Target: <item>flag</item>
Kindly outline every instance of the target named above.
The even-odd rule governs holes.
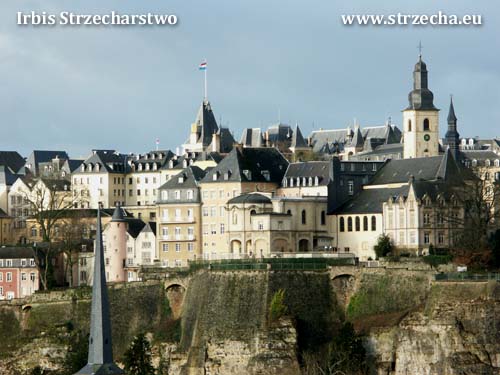
[[[206,70],[207,66],[207,63],[205,59],[201,64],[200,62],[199,69],[200,70]]]
[[[156,139],[156,144],[158,145],[160,142],[159,138]]]

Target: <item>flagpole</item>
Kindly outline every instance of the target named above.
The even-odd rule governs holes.
[[[207,69],[205,66],[204,73],[204,100],[207,101]]]

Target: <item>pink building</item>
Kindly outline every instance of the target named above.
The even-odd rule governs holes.
[[[11,247],[2,247],[0,250],[0,299],[5,299],[22,298],[30,295],[39,289],[39,273],[36,267],[33,252],[31,248]]]

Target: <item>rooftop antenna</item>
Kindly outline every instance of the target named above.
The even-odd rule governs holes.
[[[156,143],[156,151],[158,151],[159,147],[160,140],[158,139],[160,138],[156,138],[155,145]]]

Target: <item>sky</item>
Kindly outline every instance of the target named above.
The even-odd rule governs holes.
[[[213,1],[101,0],[43,0],[35,1],[1,0],[0,8],[0,150],[16,150],[26,157],[32,149],[66,150],[72,157],[85,157],[94,149],[114,149],[124,153],[142,153],[155,149],[155,139],[160,139],[160,148],[174,150],[186,140],[203,97],[203,73],[197,70],[203,58],[208,62],[208,96],[218,122],[232,130],[237,141],[246,127],[266,127],[279,121],[300,126],[305,136],[313,130],[345,128],[356,120],[362,127],[384,124],[389,116],[399,127],[412,85],[412,69],[418,58],[418,45],[421,40],[423,58],[429,70],[429,84],[440,112],[441,136],[445,133],[450,94],[453,94],[459,129],[461,136],[488,138],[500,136],[500,4],[490,0],[422,0],[410,2],[406,0],[333,0]],[[86,14],[106,14],[113,10],[122,14],[152,13],[177,15],[179,21],[176,26],[52,27],[17,26],[17,11],[58,13],[64,11]],[[435,26],[343,26],[341,14],[432,14],[440,10],[449,14],[482,14],[483,26]]]

